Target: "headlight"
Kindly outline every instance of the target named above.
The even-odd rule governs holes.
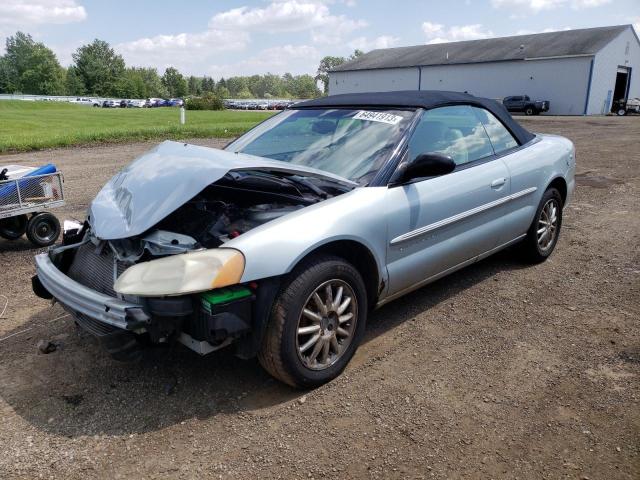
[[[143,296],[179,295],[200,292],[231,285],[239,283],[244,270],[245,263],[243,254],[239,251],[231,248],[219,248],[174,255],[159,259],[137,264],[124,271],[114,284],[115,291],[121,294]]]

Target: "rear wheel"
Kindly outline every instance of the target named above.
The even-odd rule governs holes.
[[[552,253],[557,243],[559,237],[562,221],[562,209],[563,205],[562,198],[558,190],[554,188],[548,188],[545,193],[539,205],[534,219],[522,244],[523,253],[526,260],[532,263],[539,263],[545,261]]]
[[[27,238],[35,245],[39,247],[45,247],[54,244],[60,234],[61,228],[58,220],[53,214],[46,212],[33,215],[28,221],[26,230]]]
[[[0,220],[0,237],[4,238],[8,240],[15,240],[19,238],[26,232],[27,226],[27,215],[19,215],[17,216],[8,218]]]
[[[339,257],[321,256],[305,262],[296,268],[277,296],[258,357],[261,364],[274,377],[295,387],[306,388],[319,386],[337,377],[344,369],[357,349],[365,328],[367,309],[367,300],[365,286],[360,274],[353,266]]]

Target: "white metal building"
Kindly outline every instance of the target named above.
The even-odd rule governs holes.
[[[466,91],[474,95],[498,99],[515,95],[527,95],[533,99],[550,101],[549,113],[564,115],[601,114],[610,112],[613,104],[616,100],[640,97],[640,41],[631,24],[470,41],[375,50],[330,71],[330,94],[402,90],[439,90]]]

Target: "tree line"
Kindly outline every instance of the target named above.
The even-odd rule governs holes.
[[[323,94],[316,85],[319,79],[326,85],[319,69],[317,76],[284,74],[280,75],[270,74],[222,78],[216,82],[212,77],[185,76],[173,67],[166,68],[161,76],[155,68],[141,67],[127,67],[123,58],[105,41],[97,39],[79,48],[72,54],[73,64],[66,68],[60,65],[54,52],[41,42],[36,42],[29,34],[18,32],[6,39],[6,54],[0,57],[0,93],[13,93],[51,95],[92,96],[126,98],[180,98],[211,93],[221,98],[313,98]]]

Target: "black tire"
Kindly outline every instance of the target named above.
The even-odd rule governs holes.
[[[534,115],[535,111],[535,109],[533,107],[529,106],[525,108],[525,115],[529,116]]]
[[[26,232],[27,226],[27,215],[19,215],[16,216],[0,220],[0,237],[9,240],[15,240],[19,238]]]
[[[34,214],[27,223],[26,235],[30,242],[39,247],[45,247],[54,244],[59,237],[61,229],[59,221],[53,214],[46,212]]]
[[[553,188],[549,188],[545,192],[536,211],[534,219],[521,246],[521,252],[524,260],[531,264],[540,263],[546,260],[552,253],[556,245],[560,235],[562,223],[562,214],[563,204],[562,197],[557,189]],[[544,211],[546,206],[549,202],[553,203],[557,210],[557,219],[555,229],[550,243],[543,248],[539,240],[538,231],[544,227],[545,214]]]
[[[627,113],[626,109],[623,108],[619,108],[616,112],[617,115],[620,116],[625,116]]]
[[[356,351],[365,331],[367,312],[367,296],[364,282],[358,270],[341,258],[323,254],[303,262],[288,276],[276,298],[258,356],[260,363],[272,376],[296,388],[313,388],[328,382],[337,377],[344,369]],[[339,353],[333,363],[327,362],[327,366],[320,369],[313,369],[305,365],[298,348],[299,336],[298,328],[303,311],[315,290],[331,281],[341,282],[349,287],[355,299],[355,321],[351,328],[351,337],[344,350]],[[323,318],[324,326],[322,331],[330,334],[332,328],[325,323],[328,316]],[[336,327],[336,335],[340,326],[346,324],[338,323]]]

